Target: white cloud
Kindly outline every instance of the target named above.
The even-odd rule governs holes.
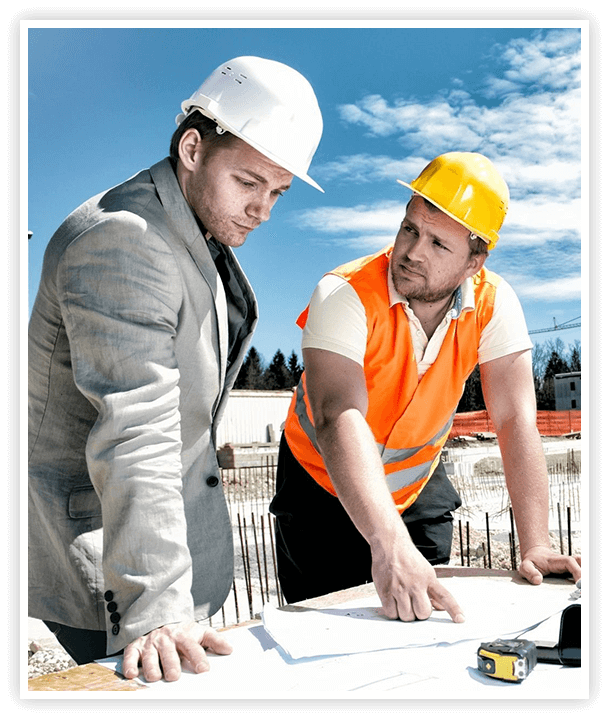
[[[506,222],[501,232],[503,240],[510,239],[511,247],[538,245],[554,241],[562,242],[566,237],[571,237],[574,241],[580,238],[581,203],[579,199],[563,202],[556,202],[552,200],[532,197],[511,204]]]
[[[454,94],[455,104],[451,104],[446,98],[436,98],[428,103],[397,101],[392,105],[378,95],[368,96],[359,101],[356,105],[340,106],[339,111],[344,120],[362,125],[371,135],[384,136],[395,134],[400,135],[400,142],[408,148],[417,148],[420,153],[430,160],[436,153],[436,149],[440,147],[445,148],[466,147],[479,148],[481,141],[480,128],[470,110],[472,103],[463,101],[465,93]]]
[[[503,243],[510,239],[510,247],[538,245],[554,241],[563,241],[567,235],[577,239],[580,234],[580,222],[581,204],[578,199],[564,202],[557,202],[536,196],[531,197],[511,203],[507,220],[501,232]],[[369,205],[360,205],[352,207],[319,207],[298,214],[298,223],[321,234],[334,236],[337,243],[363,246],[367,244],[362,236],[369,233],[380,234],[393,240],[404,214],[405,203],[389,202],[382,201]],[[377,244],[380,238],[372,236],[372,243]],[[357,238],[345,236],[355,234]]]
[[[479,91],[497,102],[486,105],[480,103],[464,87],[449,90],[425,101],[418,99],[397,99],[391,103],[378,94],[367,96],[351,104],[340,106],[339,111],[346,122],[363,126],[368,134],[383,137],[396,135],[405,149],[405,158],[393,161],[362,155],[341,159],[318,169],[322,173],[357,181],[383,179],[392,163],[418,172],[428,160],[447,150],[467,149],[484,153],[500,166],[511,171],[507,179],[517,198],[533,192],[572,197],[578,192],[581,157],[580,37],[578,31],[562,30],[536,34],[531,39],[521,38],[495,49],[497,62],[502,64],[497,74],[484,79]],[[417,151],[419,168],[415,167],[412,151]]]
[[[581,170],[580,163],[572,159],[556,157],[542,162],[531,161],[528,165],[515,158],[504,158],[496,164],[509,186],[512,201],[525,201],[533,195],[537,195],[570,201],[581,196]]]
[[[398,179],[409,181],[415,178],[429,160],[421,157],[412,157],[398,159],[387,156],[377,156],[365,154],[340,157],[335,160],[316,167],[316,177],[329,181],[344,178],[351,182],[370,183],[390,179],[394,181]]]
[[[573,276],[547,280],[537,278],[535,281],[519,281],[511,283],[519,297],[523,300],[540,300],[552,302],[556,300],[567,301],[578,300],[581,295],[581,279],[579,275],[571,275]]]
[[[373,205],[361,205],[353,207],[320,207],[299,214],[299,223],[319,232],[336,235],[355,232],[360,233],[371,231],[389,231],[394,237],[404,215],[405,203],[379,202]]]
[[[364,253],[375,251],[394,241],[404,215],[406,203],[381,201],[371,205],[360,205],[353,207],[319,207],[298,214],[298,225],[314,230],[323,243],[323,236],[334,244],[353,248]]]
[[[580,79],[580,33],[576,30],[552,30],[545,33],[537,33],[533,40],[518,38],[508,42],[500,51],[500,59],[508,64],[504,78],[489,78],[488,88],[503,96],[507,89],[507,85],[512,88],[543,87],[560,90],[575,87]]]

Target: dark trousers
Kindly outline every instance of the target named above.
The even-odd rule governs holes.
[[[372,581],[371,569],[372,559],[369,545],[358,531],[339,500],[319,485],[299,464],[282,435],[278,459],[276,494],[269,508],[276,517],[276,544],[279,579],[286,602],[292,603]],[[414,504],[402,513],[402,517],[416,546],[431,564],[446,564],[450,561],[453,529],[453,511],[461,505],[461,500],[449,480],[440,462],[437,469]]]
[[[99,631],[75,628],[70,627],[57,623],[49,621],[44,621],[46,626],[52,631],[58,641],[79,666],[85,664],[107,657],[108,657],[106,647],[107,636],[105,631]]]

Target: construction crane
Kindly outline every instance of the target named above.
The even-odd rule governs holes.
[[[580,327],[581,323],[575,321],[580,321],[581,316],[580,316],[564,323],[557,325],[555,318],[553,318],[554,325],[553,327],[534,330],[529,331],[529,335],[533,334],[549,332],[558,331],[566,329]]]

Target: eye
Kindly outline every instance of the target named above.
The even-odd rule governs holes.
[[[437,240],[435,239],[433,242],[434,245],[441,249],[448,251],[449,249]]]

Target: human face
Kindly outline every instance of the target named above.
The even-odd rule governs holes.
[[[407,208],[406,214],[396,238],[391,259],[391,268],[392,278],[397,291],[408,300],[431,304],[446,301],[467,277],[474,275],[480,268],[484,260],[483,256],[470,257],[469,238],[469,231],[440,210],[429,208],[420,196],[414,196]]]
[[[185,198],[205,227],[219,242],[232,247],[239,247],[244,243],[249,233],[270,217],[271,210],[279,197],[289,189],[293,176],[237,137],[229,142],[210,146],[199,138],[195,130],[189,147],[187,139],[184,146],[186,155],[181,155],[180,182]]]

